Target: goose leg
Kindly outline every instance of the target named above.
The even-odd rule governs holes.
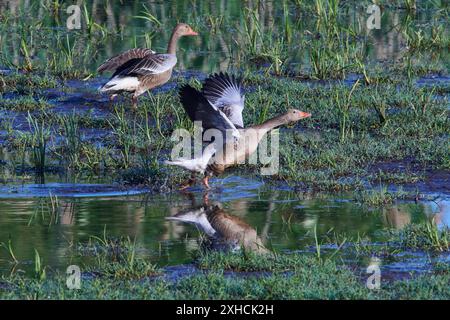
[[[118,94],[113,94],[109,96],[109,105],[108,103],[109,108],[113,109],[113,102],[115,98],[116,98]]]
[[[135,111],[137,110],[137,104],[138,100],[137,96],[134,96],[133,94],[132,99],[132,106]]]
[[[207,192],[205,192],[203,196],[203,201],[204,205],[208,206],[209,204],[209,193]]]
[[[211,189],[209,184],[208,181],[209,177],[207,176],[205,176],[202,180],[202,182],[206,189]]]

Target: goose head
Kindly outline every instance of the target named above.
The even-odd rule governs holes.
[[[302,119],[310,117],[312,115],[309,113],[305,112],[295,109],[290,109],[285,115],[286,122],[289,123],[293,123],[298,121]]]
[[[174,32],[178,37],[185,36],[198,36],[198,33],[193,30],[189,25],[184,23],[179,23],[175,28]]]

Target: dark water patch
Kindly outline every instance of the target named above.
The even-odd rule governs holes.
[[[400,182],[394,185],[392,184],[389,186],[393,189],[403,188],[407,191],[413,192],[418,190],[424,194],[437,194],[442,193],[450,196],[450,173],[448,170],[438,169],[434,169],[430,167],[425,167],[414,159],[410,158],[406,158],[402,160],[380,162],[376,163],[370,167],[369,172],[375,174],[380,172],[387,173],[415,175],[421,178],[416,182]]]
[[[450,76],[440,75],[430,75],[428,76],[419,78],[416,82],[416,85],[420,87],[432,86],[449,85],[450,83]]]
[[[450,265],[450,252],[433,252],[422,250],[413,250],[401,247],[398,244],[386,242],[365,242],[367,243],[323,244],[320,245],[321,252],[324,259],[334,256],[340,259],[365,281],[371,273],[366,269],[370,266],[379,266],[382,283],[387,282],[408,279],[426,274],[437,274],[441,271],[436,265],[441,263]],[[311,247],[305,252],[309,254],[316,254],[316,247]],[[295,251],[295,253],[300,253],[303,251]],[[372,250],[372,253],[367,252]]]
[[[164,275],[162,277],[168,281],[172,281],[173,282],[181,279],[181,278],[190,276],[199,275],[204,273],[205,272],[192,264],[186,264],[188,265],[179,264],[181,265],[168,266],[163,268]]]

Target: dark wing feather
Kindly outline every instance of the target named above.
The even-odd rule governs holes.
[[[184,85],[179,91],[180,100],[187,114],[192,121],[202,121],[202,128],[205,130],[213,128],[221,131],[225,133],[228,130],[234,130],[236,129],[223,115],[220,111],[213,107],[209,101],[205,98],[201,92],[188,85]]]
[[[176,56],[168,54],[152,54],[140,59],[133,59],[129,61],[117,70],[114,76],[143,76],[159,74],[164,72],[174,67],[177,61]]]
[[[109,59],[102,64],[97,70],[97,72],[102,73],[106,71],[113,71],[117,69],[126,63],[131,60],[137,59],[141,59],[145,57],[155,53],[151,49],[143,48],[136,48],[124,52]]]
[[[136,59],[131,59],[123,64],[124,65],[119,66],[111,77],[112,78],[113,78],[118,75],[122,76],[123,75],[135,76],[138,74],[134,74],[128,73],[128,69],[129,70],[133,68],[142,61],[142,58],[134,58]]]

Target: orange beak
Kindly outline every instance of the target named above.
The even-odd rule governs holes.
[[[186,35],[191,36],[198,36],[198,33],[194,31],[191,29],[190,30]]]
[[[311,114],[306,112],[302,112],[300,113],[301,117],[302,118],[306,118],[311,117]]]

